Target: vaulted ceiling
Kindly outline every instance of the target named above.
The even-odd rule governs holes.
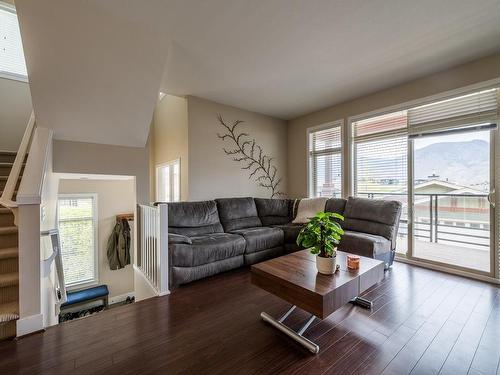
[[[39,122],[55,129],[56,138],[125,145],[143,146],[147,138],[152,112],[160,90],[175,95],[193,95],[285,119],[290,119],[359,96],[385,88],[500,51],[500,0],[494,0],[356,0],[346,1],[324,0],[282,0],[266,1],[244,0],[145,0],[77,0],[73,1],[17,0],[34,106]]]

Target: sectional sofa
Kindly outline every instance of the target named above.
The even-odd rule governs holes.
[[[245,265],[252,264],[288,253],[299,250],[296,239],[303,225],[293,223],[300,199],[264,199],[247,197],[249,198],[226,198],[209,201],[172,203],[168,204],[169,224],[169,251],[170,283],[173,287]],[[388,268],[393,263],[401,208],[400,202],[376,200],[351,197],[347,199],[329,199],[326,204],[325,211],[341,213],[346,217],[341,224],[345,232],[338,249],[382,260]]]

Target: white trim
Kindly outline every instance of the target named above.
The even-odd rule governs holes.
[[[21,337],[32,333],[44,330],[43,315],[41,314],[32,315],[27,317],[18,319],[16,323],[17,337]]]
[[[340,147],[332,149],[336,152],[339,152],[341,159],[341,196],[345,196],[345,185],[344,181],[345,175],[344,158],[345,146],[344,148],[345,140],[344,119],[339,119],[326,123],[306,128],[306,158],[307,162],[306,166],[307,186],[307,196],[312,197],[313,190],[312,187],[311,165],[310,150],[311,145],[310,142],[310,135],[315,132],[329,129],[337,127],[340,127],[340,137],[341,135]]]
[[[0,78],[9,80],[22,82],[25,83],[29,83],[28,77],[24,75],[13,73],[10,72],[0,71]]]
[[[108,303],[110,305],[123,302],[129,297],[134,297],[135,299],[135,293],[136,292],[132,291],[130,292],[115,296],[109,298]]]
[[[413,259],[409,259],[399,255],[400,254],[396,254],[395,260],[398,262],[405,263],[429,269],[451,274],[456,275],[487,282],[500,285],[500,280],[489,276],[461,270],[442,266]]]
[[[56,223],[59,231],[59,199],[67,199],[92,198],[93,202],[93,215],[94,237],[94,275],[93,279],[83,282],[78,283],[66,284],[66,290],[71,291],[81,289],[99,284],[99,254],[98,247],[99,249],[98,240],[98,193],[65,193],[63,194],[58,194],[57,198],[56,217]]]

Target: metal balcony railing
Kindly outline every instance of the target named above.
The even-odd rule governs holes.
[[[458,246],[469,245],[478,248],[490,248],[490,208],[487,194],[463,194],[443,193],[439,194],[423,193],[416,193],[414,200],[414,236],[421,241],[448,244],[454,244]],[[399,200],[403,205],[403,213],[400,221],[399,236],[408,236],[408,210],[406,198],[407,193],[398,193],[364,192],[356,195],[373,199],[388,199]]]

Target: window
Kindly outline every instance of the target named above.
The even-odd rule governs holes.
[[[353,172],[354,195],[367,198],[397,200],[403,204],[403,211],[400,223],[399,236],[396,251],[406,253],[407,213],[407,155],[408,151],[407,144],[407,115],[406,110],[366,119],[352,123],[353,149]]]
[[[94,194],[83,194],[79,195],[60,195],[58,201],[57,213],[64,273],[66,283],[68,287],[86,284],[97,283],[98,279],[97,268],[97,213],[96,209],[97,201],[97,196]]]
[[[156,168],[156,202],[176,202],[180,201],[180,159],[177,159],[170,162],[159,165]]]
[[[0,77],[4,77],[23,81],[27,81],[27,71],[24,56],[22,43],[17,15],[14,7],[0,3]]]
[[[309,186],[308,188],[310,197],[342,197],[342,120],[337,122],[309,130],[309,146],[308,150],[309,156]]]

